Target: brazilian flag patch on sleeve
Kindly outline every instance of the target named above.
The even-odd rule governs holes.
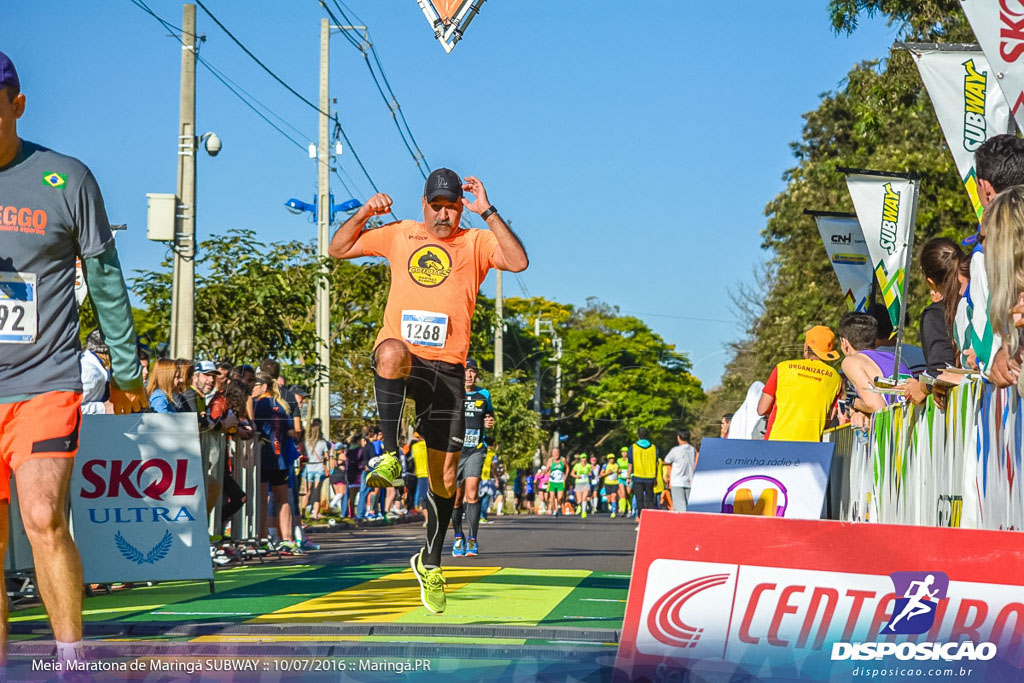
[[[56,189],[62,189],[66,186],[67,175],[55,172],[45,172],[42,177],[42,182],[44,186],[50,187]]]

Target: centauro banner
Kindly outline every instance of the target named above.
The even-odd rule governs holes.
[[[1000,87],[1019,128],[1024,127],[1024,0],[962,0],[961,5],[992,69],[1000,80]]]
[[[919,51],[911,49],[957,167],[980,221],[982,213],[974,164],[974,153],[989,137],[1007,132],[1009,123],[1009,108],[1000,88],[996,73],[990,68],[988,60],[981,52],[957,51]]]
[[[894,327],[898,325],[908,243],[913,226],[911,222],[916,200],[916,183],[906,178],[851,173],[845,177],[865,239],[870,260],[879,286],[879,292],[892,320]]]
[[[856,217],[815,215],[817,226],[827,253],[843,292],[849,311],[864,312],[868,310],[874,271],[862,230]]]

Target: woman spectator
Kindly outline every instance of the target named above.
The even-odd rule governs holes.
[[[920,334],[928,375],[937,378],[948,368],[957,364],[957,353],[954,341],[954,325],[959,301],[968,285],[970,260],[955,242],[947,238],[934,238],[923,245],[920,259],[921,267],[929,287],[932,303],[921,313]],[[906,392],[909,399],[919,405],[923,404],[928,394],[928,387],[917,380],[908,380]],[[944,392],[937,392],[935,398],[941,408],[944,404]],[[942,379],[956,382],[958,378],[947,375]]]
[[[983,219],[986,235],[985,259],[990,288],[989,305],[989,317],[993,331],[1001,337],[1011,367],[1019,368],[1024,347],[1020,339],[1021,311],[1024,304],[1024,186],[1013,186],[1000,193],[987,207]],[[1024,389],[1024,384],[1017,376],[1018,389]]]
[[[148,379],[148,385],[149,401],[152,411],[158,413],[173,413],[178,412],[173,400],[174,390],[178,380],[175,362],[169,359],[157,359],[151,366]]]
[[[174,399],[179,412],[189,412],[200,413],[199,406],[196,400],[196,395],[194,391],[188,391],[192,386],[194,367],[191,361],[184,359],[178,359],[174,361],[176,368],[178,379],[175,389]]]
[[[106,414],[106,403],[109,399],[110,394],[109,387],[111,362],[109,349],[103,339],[102,332],[98,328],[90,332],[86,340],[86,348],[82,353],[80,358],[81,376],[83,391],[82,414]]]
[[[348,504],[349,499],[346,466],[346,455],[344,449],[336,449],[330,460],[330,483],[332,491],[332,497],[329,504],[329,508],[338,510],[342,517],[349,517]]]
[[[307,460],[303,475],[306,485],[306,492],[300,500],[300,512],[304,513],[311,497],[313,501],[311,517],[315,520],[320,519],[320,492],[325,473],[325,464],[331,451],[329,442],[322,437],[322,421],[317,417],[311,421],[306,437],[306,446]]]
[[[952,337],[957,305],[969,282],[969,260],[955,242],[947,238],[935,238],[925,244],[921,253],[921,267],[930,289],[932,304],[925,308],[921,316],[920,334],[927,367],[930,374],[936,376],[949,366],[955,366],[956,354]]]
[[[287,444],[292,426],[288,406],[275,396],[276,383],[272,376],[257,372],[252,391],[254,420],[260,441],[260,494],[258,498],[261,537],[266,538],[268,529],[267,510],[269,496],[265,487],[269,485],[273,499],[277,530],[282,543],[282,550],[295,554],[302,554],[294,540],[292,512],[289,491],[289,464],[286,458]]]

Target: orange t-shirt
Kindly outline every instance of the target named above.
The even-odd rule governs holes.
[[[497,245],[497,238],[489,230],[461,229],[445,240],[429,233],[422,222],[403,220],[361,233],[356,243],[363,255],[385,257],[389,262],[391,273],[391,287],[384,315],[384,324],[378,335],[376,345],[387,339],[402,339],[417,357],[463,365],[469,352],[471,323],[480,286],[490,268],[495,267],[492,258]]]

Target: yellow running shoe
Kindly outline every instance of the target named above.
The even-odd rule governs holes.
[[[393,480],[397,479],[401,474],[401,464],[394,452],[386,452],[381,455],[380,460],[375,468],[368,476],[367,485],[373,488],[387,488],[393,486]]]
[[[424,566],[422,562],[422,550],[413,555],[410,560],[410,564],[421,588],[421,600],[425,608],[432,613],[444,613],[446,606],[446,597],[445,592],[446,580],[443,575],[440,567],[428,570]]]

